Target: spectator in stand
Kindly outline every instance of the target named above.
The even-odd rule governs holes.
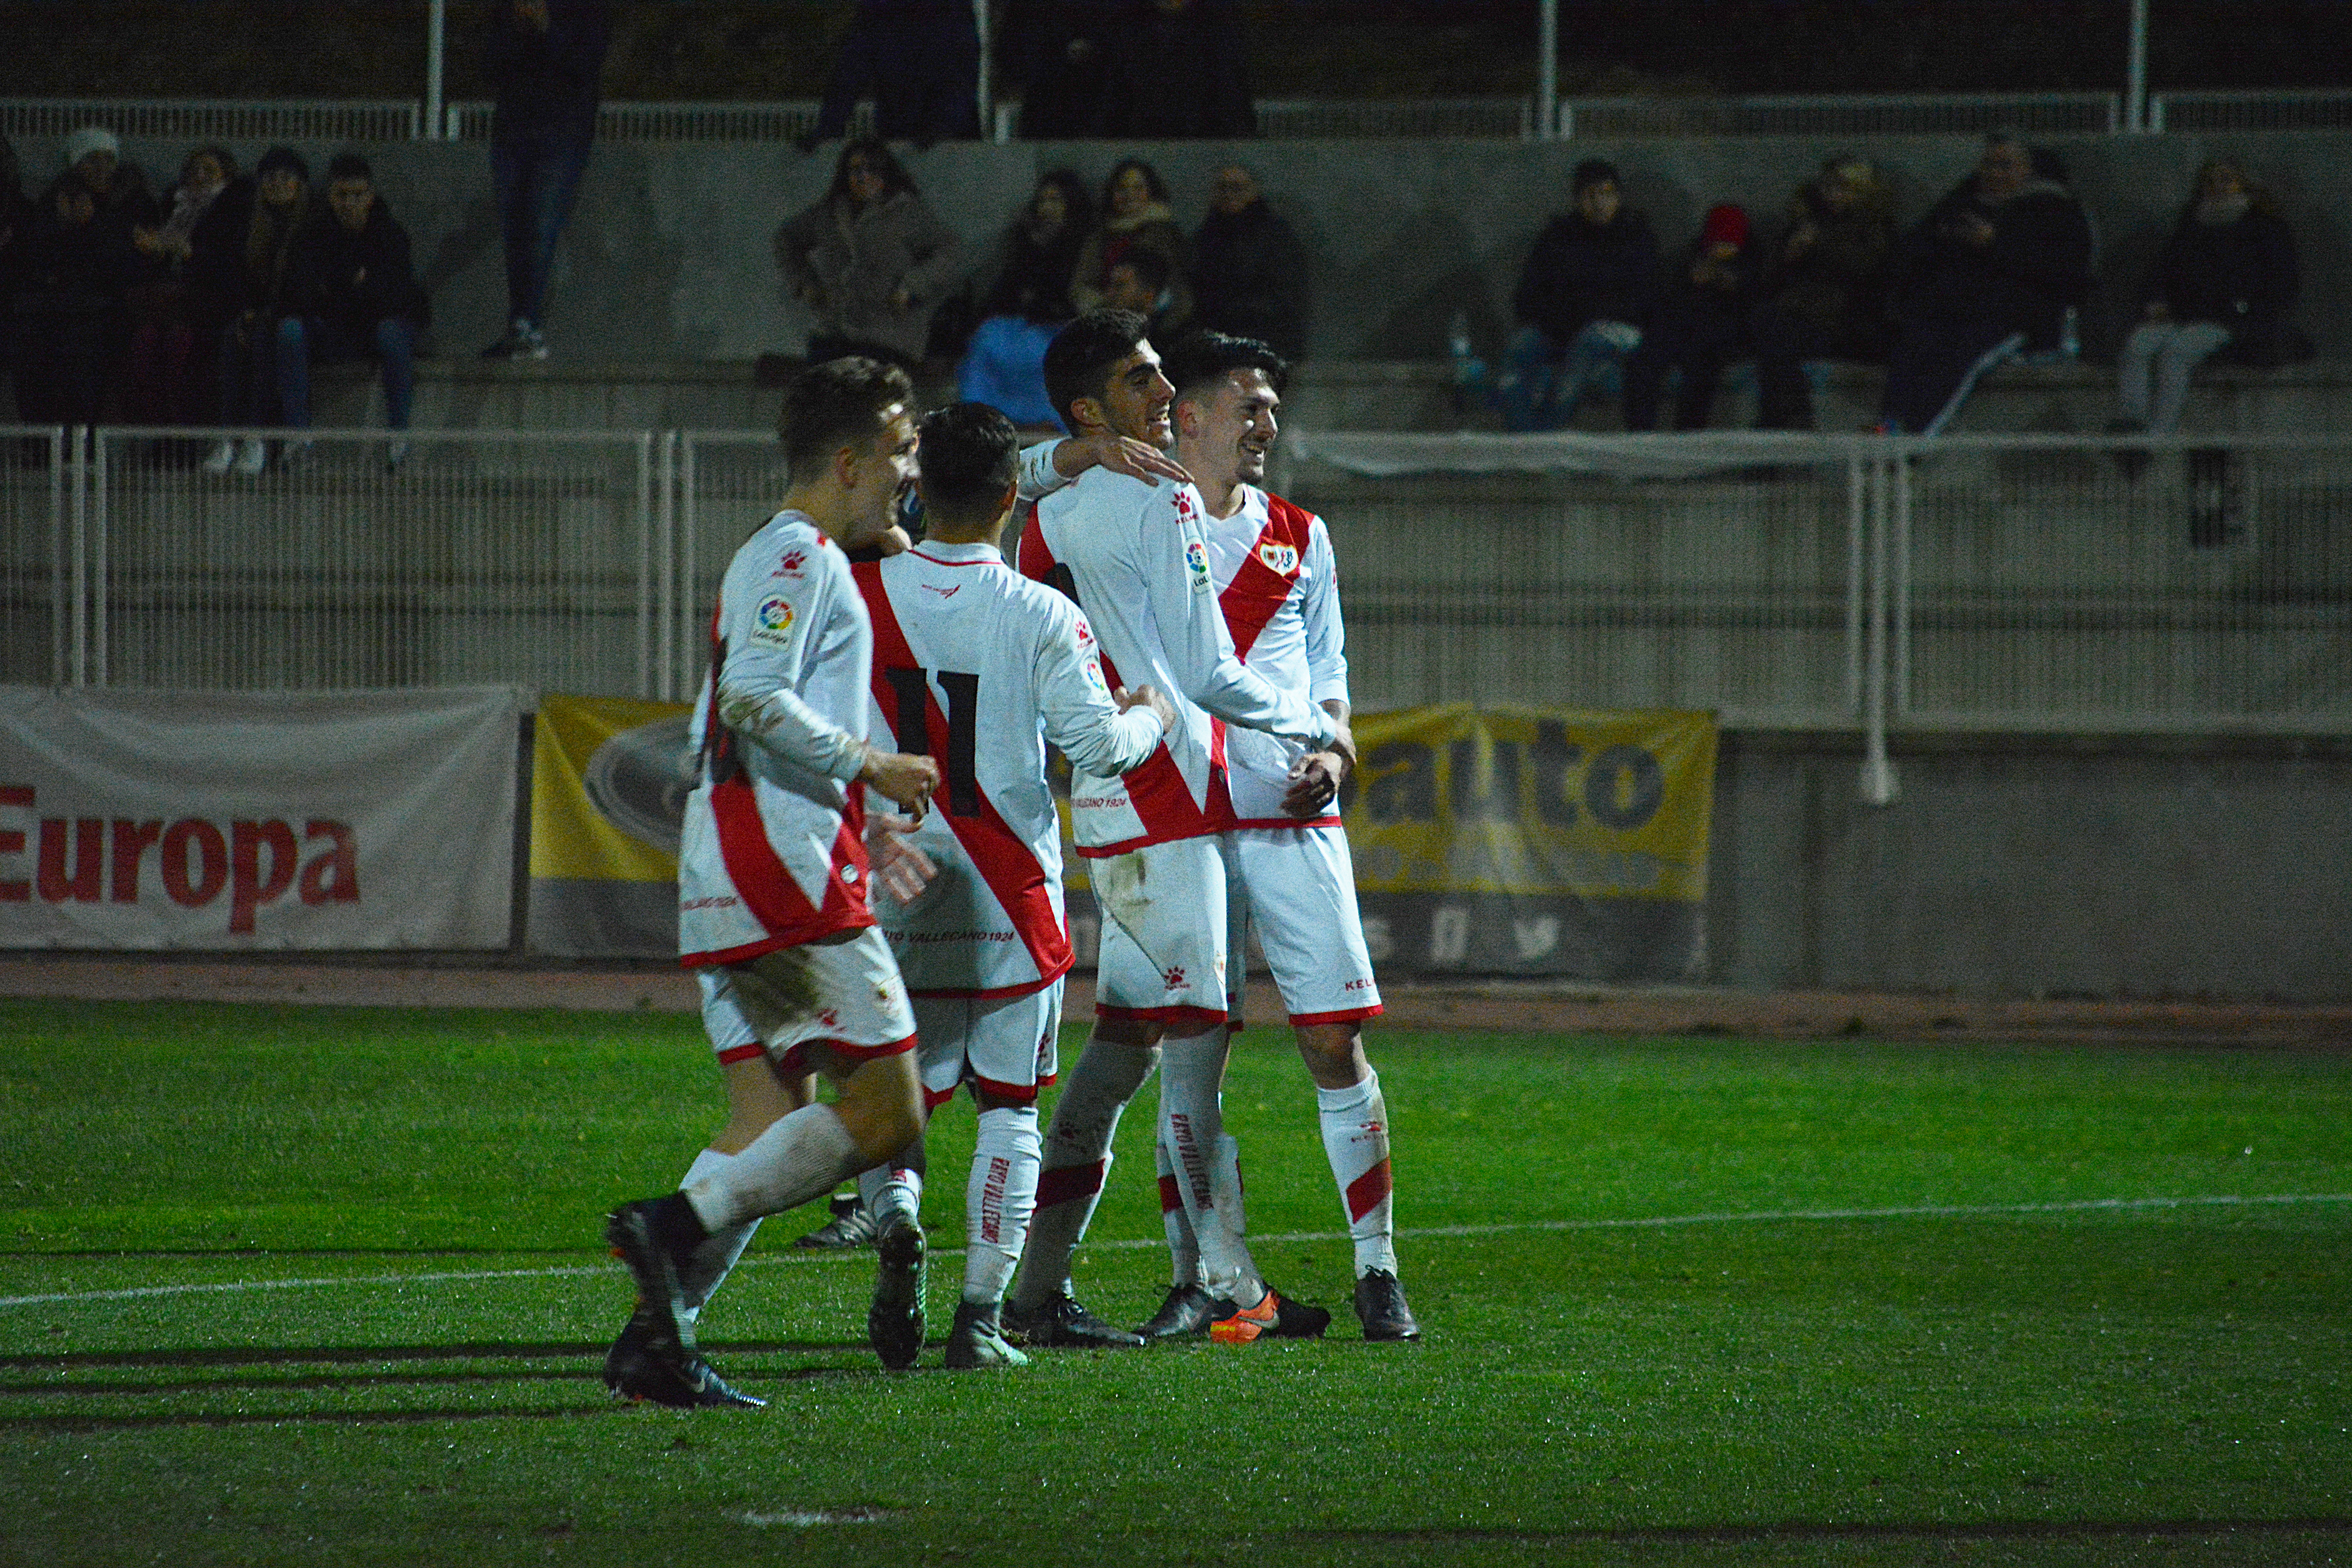
[[[238,179],[235,160],[225,147],[208,143],[187,155],[158,224],[133,229],[133,242],[146,260],[146,275],[131,290],[131,332],[123,388],[123,416],[136,424],[178,426],[205,422],[218,406],[218,390],[213,381],[219,335],[230,311],[224,284],[250,215],[251,184]]]
[[[1555,216],[1535,241],[1515,292],[1515,314],[1522,324],[1507,351],[1504,369],[1488,394],[1510,428],[1522,431],[1561,427],[1570,422],[1581,400],[1636,348],[1657,292],[1661,258],[1654,230],[1643,214],[1624,205],[1616,166],[1596,157],[1578,163],[1572,177],[1573,210]]]
[[[1759,383],[1758,428],[1811,430],[1814,426],[1811,393],[1802,363],[1814,358],[1880,363],[1887,354],[1886,277],[1895,240],[1892,192],[1874,164],[1860,159],[1830,160],[1797,194],[1764,281],[1767,297],[1755,314],[1752,334]]]
[[[1116,165],[1104,188],[1101,220],[1082,248],[1070,289],[1071,300],[1081,313],[1103,307],[1111,268],[1133,250],[1157,251],[1169,264],[1171,287],[1182,307],[1178,315],[1190,315],[1193,300],[1184,271],[1185,239],[1171,211],[1167,186],[1152,165],[1130,157]]]
[[[1189,324],[1172,286],[1173,274],[1165,257],[1153,249],[1134,249],[1112,266],[1105,292],[1105,308],[1130,310],[1146,319],[1149,337],[1155,342],[1174,342]]]
[[[25,285],[27,252],[39,210],[23,189],[21,167],[12,143],[0,135],[0,374],[10,371],[15,362],[15,302]]]
[[[1265,342],[1294,365],[1304,356],[1309,308],[1307,251],[1289,225],[1268,207],[1256,174],[1244,165],[1230,163],[1215,174],[1209,211],[1193,240],[1194,325]]]
[[[1110,9],[1110,23],[1104,37],[1107,51],[1103,116],[1096,135],[1154,140],[1247,138],[1255,135],[1255,120],[1239,17],[1232,0],[1126,0]]]
[[[2310,342],[2286,320],[2299,291],[2299,274],[2293,236],[2264,190],[2231,159],[2208,161],[2144,289],[2141,319],[2125,342],[2117,365],[2118,416],[2109,428],[2121,433],[2168,433],[2178,428],[2191,374],[2199,364],[2217,353],[2236,363],[2272,366],[2309,355]]]
[[[960,242],[922,201],[910,177],[880,141],[860,139],[843,148],[827,195],[778,228],[774,240],[775,256],[791,292],[814,310],[819,325],[810,337],[808,357],[814,363],[857,353],[883,358],[912,371],[925,359],[931,314],[958,278]]]
[[[997,32],[999,57],[1020,87],[1021,108],[1016,132],[1024,141],[1076,140],[1097,136],[1104,122],[1109,53],[1105,44],[1120,14],[1092,0],[1010,0]]]
[[[612,30],[610,0],[493,0],[488,60],[495,94],[490,153],[494,195],[504,245],[509,321],[509,331],[482,352],[486,359],[545,359],[544,315],[558,239],[568,221],[591,151],[600,100],[600,78]]]
[[[1623,405],[1626,428],[1638,431],[1655,430],[1666,374],[1680,370],[1674,428],[1685,432],[1706,427],[1725,367],[1746,346],[1759,270],[1748,250],[1750,223],[1742,207],[1721,204],[1709,210],[1677,276],[1669,280],[1624,367]]]
[[[925,149],[941,140],[973,140],[981,136],[977,97],[981,50],[971,0],[859,0],[823,99],[816,125],[800,141],[803,151],[845,136],[857,101],[870,94],[876,102],[875,132],[884,141],[909,141]]]
[[[1059,326],[1075,316],[1068,291],[1081,247],[1092,227],[1091,198],[1075,172],[1060,168],[1044,175],[1005,238],[1001,267],[983,303],[984,317],[974,331],[959,371],[959,391],[963,401],[989,403],[1022,426],[1059,428],[1043,379],[1043,357]]]
[[[158,211],[146,174],[136,166],[121,162],[119,140],[113,132],[99,125],[82,126],[68,138],[64,157],[67,170],[78,175],[95,198],[100,218],[109,228],[126,232],[156,222]]]
[[[230,273],[232,312],[221,334],[218,363],[222,424],[265,427],[283,423],[278,362],[280,321],[298,308],[295,261],[300,237],[312,211],[307,163],[293,151],[279,145],[267,151],[256,167],[256,194],[238,246],[238,263]],[[261,437],[221,441],[203,466],[209,474],[259,474],[268,465],[268,450]]]
[[[278,341],[278,386],[287,425],[304,430],[311,425],[310,374],[311,364],[372,355],[380,361],[388,428],[404,432],[412,416],[415,344],[429,318],[429,301],[412,273],[410,237],[376,193],[371,166],[362,156],[344,152],[329,165],[325,211],[314,211],[298,240],[293,296],[297,309],[279,321]],[[397,467],[408,456],[408,442],[395,439],[387,448],[387,466]]]
[[[80,169],[73,166],[51,184],[29,226],[16,309],[19,338],[15,392],[22,422],[32,425],[95,425],[100,420],[123,345],[126,296],[138,273],[140,258],[123,213],[109,211]]]
[[[1889,358],[1881,426],[1893,433],[1935,434],[1946,427],[1984,371],[2018,353],[2054,351],[2061,343],[2066,310],[2083,302],[2090,285],[2092,235],[2087,216],[2066,185],[2054,156],[2030,149],[2011,135],[1988,137],[1975,174],[1947,195],[1902,242],[1896,259],[1894,311],[1897,331]]]

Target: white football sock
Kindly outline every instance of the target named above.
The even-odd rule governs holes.
[[[1198,1244],[1165,1142],[1155,1137],[1155,1151],[1163,1227],[1170,1253],[1171,1285],[1180,1287],[1203,1284]]]
[[[683,1190],[698,1218],[714,1234],[749,1220],[789,1209],[816,1198],[859,1170],[864,1162],[837,1114],[829,1104],[805,1105],[769,1125],[751,1144],[721,1167],[693,1181]]]
[[[1248,1306],[1262,1301],[1266,1289],[1246,1246],[1237,1184],[1237,1162],[1230,1166],[1222,1154],[1225,1137],[1222,1120],[1221,1082],[1229,1043],[1223,1026],[1203,1033],[1163,1041],[1160,1135],[1168,1151],[1199,1249],[1205,1285],[1211,1295]]]
[[[1377,1073],[1370,1071],[1360,1083],[1342,1089],[1317,1089],[1322,1139],[1349,1224],[1358,1277],[1375,1268],[1394,1273],[1397,1266],[1393,1243],[1392,1180],[1386,1110]]]
[[[1097,1205],[1111,1159],[1110,1146],[1122,1111],[1159,1062],[1159,1048],[1110,1042],[1098,1037],[1090,1037],[1058,1099],[1043,1141],[1041,1169],[1033,1216],[1012,1299],[1017,1310],[1033,1310],[1055,1293],[1068,1290],[1071,1260]]]
[[[987,1110],[979,1116],[975,1148],[966,1194],[967,1238],[962,1299],[992,1306],[1002,1300],[1011,1282],[1034,1209],[1043,1142],[1037,1113],[1034,1105]]]
[[[711,1235],[698,1246],[679,1277],[689,1322],[698,1318],[700,1310],[728,1274],[751,1240],[760,1222],[754,1218]],[[678,1184],[682,1189],[720,1169],[735,1157],[708,1147],[699,1152]]]
[[[889,1161],[859,1173],[857,1181],[861,1205],[874,1223],[877,1233],[887,1230],[900,1216],[918,1226],[925,1168],[923,1140],[919,1135]]]

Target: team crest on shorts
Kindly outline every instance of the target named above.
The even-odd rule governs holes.
[[[789,599],[782,595],[775,595],[763,600],[758,607],[752,636],[755,641],[782,645],[790,642],[795,620],[795,612]]]
[[[1266,542],[1258,546],[1257,556],[1264,565],[1278,575],[1288,576],[1297,570],[1299,563],[1299,553],[1296,546],[1287,543]]]

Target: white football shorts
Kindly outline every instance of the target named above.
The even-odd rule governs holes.
[[[1228,952],[1245,955],[1244,925],[1255,931],[1293,1026],[1351,1022],[1375,1016],[1382,1010],[1357,904],[1350,854],[1343,827],[1323,826],[1295,828],[1238,828],[1221,836],[1226,857],[1229,919]],[[1240,1018],[1244,964],[1237,956],[1228,986],[1230,1016]]]
[[[1006,998],[915,997],[912,1005],[919,1034],[918,1056],[928,1110],[948,1102],[963,1081],[1014,1103],[1034,1103],[1040,1089],[1055,1081],[1058,1069],[1057,1041],[1065,983],[1060,978],[1038,991]]]
[[[720,1062],[731,1062],[765,1050],[787,1075],[815,1069],[807,1049],[822,1045],[854,1061],[910,1051],[915,1046],[916,1024],[896,963],[880,929],[866,926],[837,940],[778,949],[743,963],[698,969],[705,1026]]]
[[[1157,1022],[1182,1035],[1218,1026],[1226,1016],[1225,982],[1227,966],[1226,869],[1219,836],[1203,836],[1147,846],[1122,855],[1088,861],[1092,888],[1104,918],[1097,964],[1097,1016]]]

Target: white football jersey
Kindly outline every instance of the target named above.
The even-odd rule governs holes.
[[[726,963],[876,922],[868,906],[862,789],[851,784],[863,764],[871,639],[867,616],[842,551],[806,517],[780,511],[739,550],[724,575],[712,624],[713,659],[690,729],[698,779],[686,804],[679,854],[680,952],[688,964]]]
[[[1202,525],[1222,609],[1238,657],[1279,689],[1305,694],[1312,703],[1348,699],[1347,668],[1335,561],[1327,529],[1319,518],[1278,497],[1244,485],[1243,505],[1229,518],[1204,517]],[[1281,809],[1290,767],[1304,749],[1294,742],[1259,731],[1234,729],[1225,736],[1228,785],[1237,826],[1279,827],[1307,826]],[[1336,813],[1313,820],[1336,825]]]
[[[1111,857],[1145,845],[1216,833],[1232,824],[1223,765],[1224,721],[1319,744],[1336,732],[1331,718],[1299,691],[1282,691],[1241,664],[1219,608],[1202,527],[1203,509],[1192,485],[1163,482],[1156,486],[1097,467],[1032,507],[1019,546],[1022,574],[1056,585],[1084,607],[1100,641],[1104,673],[1114,686],[1150,684],[1167,693],[1179,712],[1177,728],[1143,764],[1117,776],[1076,770],[1071,796],[1075,838],[1086,857]]]
[[[1160,721],[1145,708],[1118,712],[1097,661],[1093,631],[1074,602],[1014,573],[992,546],[927,542],[908,552],[852,567],[875,633],[868,732],[876,743],[934,758],[943,777],[914,840],[940,867],[940,874],[910,905],[900,905],[886,889],[875,903],[911,993],[931,996],[1003,997],[1040,990],[1067,971],[1072,962],[1064,911],[1059,817],[1046,779],[1045,741],[1061,748],[1079,771],[1114,776],[1146,761],[1160,742]]]

